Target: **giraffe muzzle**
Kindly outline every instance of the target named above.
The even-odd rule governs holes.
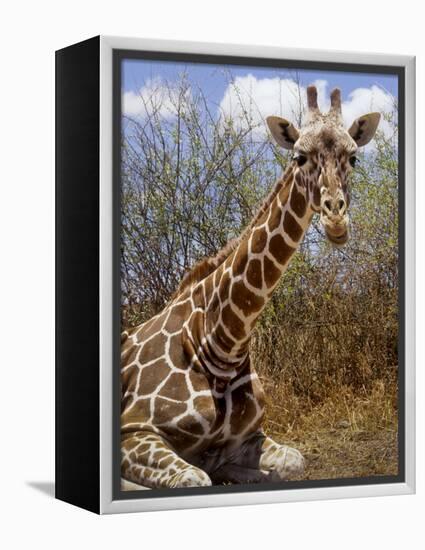
[[[334,191],[330,191],[327,186],[323,186],[321,194],[321,207],[320,218],[327,237],[330,242],[335,245],[340,246],[344,245],[348,241],[349,235],[349,218],[347,208],[347,203],[341,190]],[[329,185],[327,178],[324,177],[324,181]]]
[[[331,230],[325,228],[325,232],[328,239],[331,243],[337,246],[341,246],[345,244],[348,240],[349,236],[349,232],[347,226],[342,233],[334,233],[330,231]]]
[[[321,218],[321,222],[323,227],[325,231],[326,236],[331,243],[335,245],[340,246],[344,245],[348,241],[349,235],[349,219],[347,214],[342,215],[338,214],[328,216],[322,209]]]

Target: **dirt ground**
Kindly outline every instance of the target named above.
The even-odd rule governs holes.
[[[361,477],[380,475],[396,475],[398,471],[398,454],[396,389],[378,383],[371,392],[359,395],[346,388],[333,398],[316,407],[312,406],[307,412],[294,417],[291,422],[284,424],[290,412],[271,396],[268,403],[265,432],[277,441],[298,448],[306,460],[306,468],[302,479],[323,479]]]
[[[316,434],[306,434],[304,441],[294,440],[287,440],[286,443],[299,449],[306,460],[306,470],[302,479],[310,479],[314,480],[321,479],[364,477],[378,475],[396,475],[398,470],[397,449],[397,432],[391,431],[372,432],[363,430],[353,431],[346,427]]]

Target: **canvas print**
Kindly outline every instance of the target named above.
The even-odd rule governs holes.
[[[387,479],[398,474],[399,278],[398,81],[394,74],[289,66],[150,59],[140,56],[120,59],[119,142],[121,341],[121,414],[120,423],[121,487],[123,491],[234,486],[282,487],[294,481]]]

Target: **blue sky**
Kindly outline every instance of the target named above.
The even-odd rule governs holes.
[[[329,106],[329,93],[335,87],[340,87],[342,94],[344,123],[348,126],[357,117],[372,111],[389,112],[393,110],[397,92],[398,81],[397,76],[392,75],[335,71],[301,70],[232,65],[218,65],[199,63],[187,63],[128,59],[122,61],[122,109],[125,116],[134,118],[146,116],[147,112],[140,97],[149,101],[153,100],[155,104],[164,103],[161,114],[168,119],[173,116],[172,100],[167,102],[166,86],[174,86],[184,72],[193,90],[200,87],[208,100],[211,110],[218,114],[231,115],[234,120],[243,118],[242,114],[249,104],[252,109],[252,97],[255,111],[252,116],[258,127],[265,129],[263,122],[266,116],[272,115],[282,116],[291,120],[297,108],[295,88],[295,79],[299,80],[303,104],[306,96],[305,89],[307,85],[314,83],[318,86],[319,106],[325,112]],[[386,133],[391,130],[388,124],[382,119],[380,128]]]
[[[148,79],[162,78],[169,81],[175,81],[182,72],[187,72],[191,80],[198,83],[202,83],[204,89],[212,101],[219,102],[224,93],[228,81],[222,67],[228,68],[235,77],[250,73],[260,78],[294,78],[295,70],[262,68],[246,66],[218,65],[194,63],[184,63],[149,61],[131,59],[122,61],[122,84],[123,92],[139,90]],[[362,73],[351,73],[335,71],[314,71],[298,70],[298,74],[301,82],[305,86],[317,80],[327,80],[330,88],[340,87],[344,99],[353,90],[357,88],[369,88],[374,84],[385,89],[396,97],[397,93],[397,77],[393,75]]]

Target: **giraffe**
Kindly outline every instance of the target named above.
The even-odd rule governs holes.
[[[274,441],[261,430],[264,411],[264,392],[249,353],[250,338],[254,326],[305,234],[315,214],[319,214],[327,239],[336,246],[342,246],[349,239],[349,175],[356,162],[356,150],[373,139],[380,119],[379,113],[370,113],[356,119],[348,130],[343,127],[340,89],[332,90],[329,113],[319,111],[316,87],[310,85],[307,89],[307,117],[300,130],[285,119],[275,116],[267,117],[268,128],[279,146],[293,151],[293,157],[256,214],[239,238],[232,241],[214,257],[201,261],[184,278],[169,302],[159,314],[143,324],[122,333],[121,379],[122,385],[121,447],[122,451],[121,474],[125,481],[150,488],[172,488],[206,486],[221,482],[242,483],[288,480],[301,477],[304,467],[304,459],[298,450]]]

